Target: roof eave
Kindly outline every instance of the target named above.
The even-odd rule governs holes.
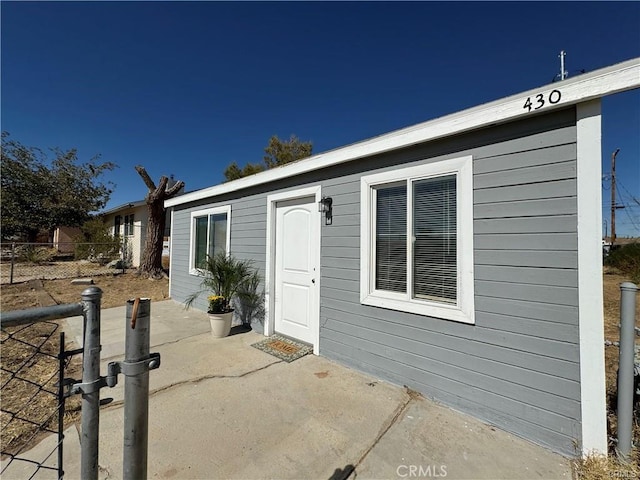
[[[303,160],[237,180],[194,191],[166,201],[164,207],[171,207],[205,199],[298,175],[365,157],[477,129],[493,124],[516,120],[526,117],[548,112],[605,96],[640,87],[640,56],[618,64],[530,90],[445,116],[378,136],[353,144],[313,156]],[[537,109],[536,96],[541,94],[547,101]],[[553,104],[547,102],[552,91],[557,91],[561,94],[554,93],[553,100],[559,99]],[[529,110],[524,105],[529,97],[535,107]]]

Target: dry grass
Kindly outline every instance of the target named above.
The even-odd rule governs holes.
[[[0,438],[2,453],[14,453],[24,447],[28,448],[34,445],[50,431],[57,429],[57,381],[60,322],[43,322],[19,327],[3,328],[1,335],[2,348],[0,352],[0,381],[2,400],[2,411],[0,415]],[[0,311],[5,311],[46,306],[42,303],[53,304],[77,303],[80,299],[80,294],[87,285],[72,285],[70,279],[43,281],[44,294],[27,283],[1,286]],[[144,297],[157,301],[168,299],[168,280],[149,280],[128,272],[123,275],[94,277],[95,284],[103,290],[102,308],[122,306],[131,298]],[[66,400],[65,427],[79,420],[80,397],[76,395]],[[76,356],[65,371],[65,377],[79,379],[81,375],[80,358]],[[77,347],[68,343],[65,348],[69,350]]]
[[[125,305],[127,300],[137,298],[149,298],[153,301],[160,301],[169,299],[168,288],[168,279],[153,280],[139,277],[136,273],[128,273],[123,275],[94,277],[95,285],[102,289],[103,293],[101,304],[103,308],[111,308]],[[44,287],[57,303],[71,303],[79,301],[81,291],[88,287],[84,285],[69,285],[69,280],[44,281]]]
[[[97,276],[93,278],[95,285],[103,290],[102,308],[110,308],[125,305],[126,301],[136,297],[149,298],[153,301],[160,301],[168,299],[168,279],[153,280],[142,278],[133,272],[120,275],[111,275]],[[25,282],[21,284],[7,285],[1,285],[0,311],[14,310],[41,306],[38,300],[37,292],[31,289]],[[53,299],[58,304],[75,303],[81,301],[80,294],[88,285],[72,285],[70,279],[59,279],[57,280],[43,280],[44,289]]]
[[[574,462],[574,471],[578,480],[589,480],[636,479],[640,478],[640,468],[636,462],[632,463],[626,463],[619,461],[615,456],[590,455],[583,459],[579,459]]]

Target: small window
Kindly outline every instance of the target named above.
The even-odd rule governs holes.
[[[230,236],[230,227],[229,229],[231,209],[230,206],[215,208],[191,213],[191,231],[190,272],[193,274],[199,274],[197,269],[205,267],[207,256],[211,256],[221,252],[229,252]]]
[[[124,235],[126,236],[130,236],[134,235],[134,214],[129,214],[131,215],[125,215],[124,218]]]
[[[114,219],[114,236],[120,235],[120,230],[122,218],[121,215],[116,215]]]
[[[366,176],[361,180],[361,302],[365,304],[447,319],[473,323],[473,213],[471,156]]]

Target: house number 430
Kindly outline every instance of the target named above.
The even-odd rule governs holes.
[[[558,89],[554,89],[546,96],[542,93],[537,94],[535,97],[528,97],[525,102],[523,108],[529,112],[533,110],[537,110],[543,107],[546,103],[553,104],[557,104],[561,99],[561,93]]]

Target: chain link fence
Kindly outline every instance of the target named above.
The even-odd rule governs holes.
[[[2,393],[2,405],[0,409],[1,445],[1,461],[0,476],[10,478],[63,478],[62,448],[64,426],[76,417],[79,401],[66,402],[64,379],[71,371],[71,352],[65,352],[64,336],[56,322],[47,321],[12,327],[3,327],[0,336],[1,347],[0,378],[0,389]],[[54,434],[53,439],[37,451],[31,449],[50,434]]]
[[[35,279],[47,279],[78,278],[117,273],[119,271],[123,273],[131,263],[131,252],[126,243],[114,242],[108,243],[4,243],[0,244],[0,284],[6,284],[19,283]]]

